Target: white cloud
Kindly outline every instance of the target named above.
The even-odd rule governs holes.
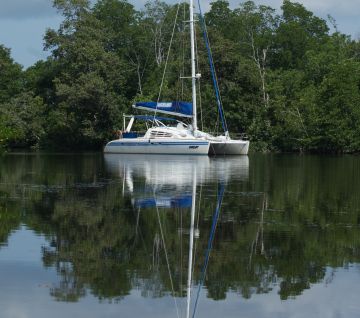
[[[327,19],[327,15],[331,15],[337,23],[340,32],[354,36],[360,33],[360,22],[358,17],[358,13],[360,8],[360,0],[344,0],[340,1],[336,0],[292,0],[292,2],[297,2],[303,4],[305,8],[314,13],[315,15],[324,19]],[[279,10],[284,0],[253,0],[257,5],[262,4],[267,5],[278,10]],[[244,2],[244,0],[229,0],[231,6],[235,7],[239,5],[239,3]],[[201,0],[208,3],[208,0]]]
[[[52,0],[1,0],[0,9],[0,19],[28,19],[43,17],[49,17],[57,15],[56,9],[52,7]]]
[[[354,16],[358,15],[358,13],[360,6],[360,0],[344,0],[340,1],[336,0],[292,0],[292,2],[297,2],[303,4],[307,9],[316,13],[316,14],[327,15],[327,14],[343,16],[346,15]],[[265,4],[278,9],[280,8],[283,2],[282,0],[255,0],[254,2],[257,4]],[[236,0],[230,0],[231,4],[236,6],[243,1]]]
[[[15,306],[7,309],[4,314],[5,314],[5,317],[12,318],[26,318],[29,316],[24,311],[17,306]]]
[[[331,13],[339,15],[349,15],[353,16],[357,15],[360,7],[360,0],[344,0],[340,1],[336,0],[301,0],[300,3],[304,4],[305,7],[323,14]]]

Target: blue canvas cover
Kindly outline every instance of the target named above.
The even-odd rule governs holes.
[[[193,115],[192,103],[185,102],[179,101],[173,101],[171,102],[138,102],[133,105],[134,108],[146,110],[150,111],[154,111],[171,115],[183,117],[190,117],[190,119]]]
[[[174,207],[183,208],[187,208],[191,207],[192,200],[192,196],[190,195],[186,195],[182,196],[170,198],[164,197],[166,198],[139,198],[135,199],[134,204],[135,208],[150,208],[154,207],[171,208],[176,208]]]
[[[177,120],[173,118],[162,117],[150,115],[135,115],[134,118],[137,119],[145,121],[153,121],[154,119],[165,122],[166,121],[177,122]]]

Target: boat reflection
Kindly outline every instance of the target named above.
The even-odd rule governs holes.
[[[216,182],[227,183],[230,179],[243,180],[248,179],[249,163],[248,156],[211,158],[203,156],[179,156],[157,155],[142,156],[127,154],[105,154],[105,161],[107,169],[116,176],[123,180],[123,195],[128,191],[133,196],[132,201],[134,206],[140,208],[149,208],[155,206],[165,208],[173,208],[178,207],[187,208],[191,207],[191,200],[190,187],[195,179],[196,184],[199,185],[209,182]],[[133,187],[137,180],[145,180],[145,184],[139,181],[137,187]]]
[[[231,179],[238,180],[244,180],[248,178],[249,170],[249,160],[247,156],[209,158],[202,156],[181,156],[155,155],[143,156],[127,154],[104,154],[106,169],[116,176],[125,179],[131,192],[133,188],[132,182],[135,177],[141,177],[145,178],[147,184],[155,186],[163,186],[170,185],[182,186],[191,185],[194,176],[193,172],[196,168],[196,180],[198,185],[211,181],[227,182]]]
[[[193,286],[192,278],[194,265],[194,239],[199,237],[198,223],[195,227],[195,215],[201,213],[199,203],[197,206],[197,187],[208,182],[216,183],[221,190],[217,194],[217,198],[212,221],[211,229],[206,250],[206,256],[202,267],[196,300],[193,309],[195,313],[202,284],[204,280],[221,207],[225,184],[233,177],[244,180],[248,178],[248,168],[249,162],[247,156],[231,158],[217,158],[211,159],[207,157],[161,156],[115,155],[105,155],[105,161],[109,170],[124,180],[123,196],[125,189],[131,193],[133,207],[138,210],[137,221],[139,217],[140,209],[156,208],[161,241],[164,250],[172,293],[174,298],[177,315],[179,311],[174,290],[173,277],[170,267],[166,242],[163,232],[159,208],[166,209],[190,209],[191,213],[190,217],[188,245],[186,296],[186,318],[190,317],[191,301]],[[137,182],[136,178],[145,180],[145,185],[141,182]],[[186,233],[185,229],[180,227],[180,233]]]

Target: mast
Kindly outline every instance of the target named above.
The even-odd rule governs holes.
[[[189,249],[188,270],[187,292],[187,303],[186,318],[190,318],[190,308],[191,292],[192,272],[193,254],[194,232],[195,211],[196,197],[196,169],[197,168],[193,169],[193,184],[192,195],[191,216],[190,230]]]
[[[192,89],[192,94],[193,112],[193,116],[192,123],[194,134],[197,130],[197,116],[196,95],[196,81],[197,75],[196,77],[195,62],[195,44],[194,23],[194,7],[193,0],[189,0],[190,24],[190,29],[191,51],[191,67]]]

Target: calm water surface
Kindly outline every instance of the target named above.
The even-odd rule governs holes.
[[[360,158],[356,156],[338,156],[252,155],[248,157],[225,158],[83,154],[73,155],[51,154],[9,154],[0,158],[0,318],[97,317],[185,317],[190,215],[191,205],[195,205],[195,247],[191,307],[194,317],[360,317]],[[206,251],[210,253],[209,263],[203,276]],[[208,244],[213,231],[213,243]]]

